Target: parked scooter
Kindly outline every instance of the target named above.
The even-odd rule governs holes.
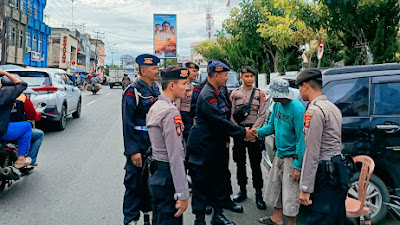
[[[34,166],[29,165],[22,168],[18,169],[13,166],[16,161],[17,161],[18,157],[18,146],[12,143],[0,142],[0,191],[4,190],[6,186],[11,186],[12,182],[18,180],[23,176],[27,175],[33,172]]]

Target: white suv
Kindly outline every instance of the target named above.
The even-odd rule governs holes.
[[[81,113],[81,105],[82,99],[80,90],[76,87],[75,87],[65,71],[61,69],[45,68],[31,68],[27,69],[17,69],[7,70],[11,73],[18,74],[24,82],[28,83],[28,89],[23,93],[30,98],[37,111],[42,113],[44,119],[53,122],[57,130],[64,130],[66,126],[66,117],[71,114],[73,118],[79,118]]]

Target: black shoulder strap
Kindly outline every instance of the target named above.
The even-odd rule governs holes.
[[[256,88],[253,88],[249,103],[248,103],[251,107],[252,103],[254,96]]]

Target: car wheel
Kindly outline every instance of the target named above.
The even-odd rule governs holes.
[[[371,224],[380,224],[385,218],[388,211],[387,210],[383,203],[390,201],[389,192],[386,186],[380,178],[376,175],[372,174],[371,178],[370,178],[366,195],[366,199],[365,206],[371,209]],[[358,195],[358,183],[360,172],[358,172],[353,175],[352,182],[348,195],[348,196],[357,199]],[[364,219],[362,216],[361,218],[363,221]]]
[[[66,126],[67,110],[66,106],[64,104],[62,107],[61,113],[61,117],[59,121],[57,121],[57,130],[59,130],[60,131],[65,130]]]
[[[77,109],[72,115],[73,118],[80,118],[81,112],[81,100],[79,100],[77,107]]]

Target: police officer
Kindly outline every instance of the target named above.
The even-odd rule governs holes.
[[[180,98],[184,98],[186,94],[187,84],[187,78],[189,75],[189,71],[178,66],[168,66],[161,74],[163,95],[159,96],[158,101],[151,107],[147,117],[147,125],[152,147],[152,153],[151,176],[149,180],[149,185],[153,201],[153,223],[159,225],[183,225],[183,219],[182,214],[187,209],[189,201],[189,190],[184,163],[185,156],[185,152],[182,141],[182,137],[185,127],[180,113],[173,102]]]
[[[306,69],[299,74],[296,80],[303,100],[310,102],[304,117],[304,131],[306,148],[303,159],[303,165],[301,175],[300,186],[301,192],[299,197],[302,204],[310,207],[307,216],[307,224],[310,225],[322,224],[327,225],[343,225],[345,221],[345,200],[347,191],[332,183],[330,177],[334,177],[338,174],[332,174],[332,171],[327,171],[327,164],[330,164],[335,156],[341,154],[341,134],[342,116],[341,111],[322,94],[322,75],[320,71],[316,69]]]
[[[267,102],[265,94],[259,89],[253,87],[257,73],[254,69],[249,66],[244,66],[241,70],[241,79],[244,85],[233,91],[230,97],[232,104],[232,110],[233,116],[231,120],[243,127],[251,128],[259,128],[263,125],[266,116]],[[247,197],[247,192],[246,187],[247,183],[246,162],[246,147],[248,152],[252,171],[253,186],[256,191],[256,206],[260,209],[266,209],[266,205],[263,199],[262,195],[263,181],[261,168],[262,152],[264,144],[262,139],[258,139],[254,142],[245,141],[241,139],[234,139],[233,158],[237,165],[237,178],[240,191],[233,199],[236,202],[243,202]]]
[[[225,186],[226,184],[224,195],[226,196],[222,202],[222,207],[230,210],[237,213],[243,213],[243,207],[232,201],[231,197],[230,197],[233,193],[231,182],[231,174],[228,167],[224,168],[225,174],[224,178],[225,180]],[[204,87],[208,82],[208,78],[199,84],[194,87],[193,93],[191,101],[190,114],[192,118],[195,118],[197,100],[200,93]],[[231,114],[231,108],[232,104],[230,100],[227,87],[225,85],[219,88],[219,90],[226,100],[227,106],[229,110],[226,113],[228,121],[230,120]],[[209,72],[209,67],[212,63],[217,62],[223,62],[213,59],[208,60],[208,65],[207,72]],[[206,214],[212,214],[212,208],[208,205],[206,208]],[[227,162],[224,163],[229,166],[229,154],[226,158]]]
[[[189,62],[185,64],[185,66],[189,71],[189,75],[187,78],[188,82],[187,83],[187,88],[185,97],[176,101],[177,108],[179,109],[182,116],[182,120],[185,126],[185,129],[183,133],[183,138],[184,136],[186,143],[190,132],[190,130],[193,124],[193,119],[191,118],[190,111],[191,102],[194,86],[192,82],[196,79],[197,75],[198,75],[199,67],[198,65],[192,62]]]
[[[146,178],[142,178],[141,168],[145,159],[145,154],[150,146],[150,142],[146,126],[146,114],[157,99],[160,94],[159,89],[155,82],[158,76],[158,64],[160,59],[155,56],[147,54],[143,54],[136,58],[139,68],[140,78],[126,89],[123,95],[122,104],[122,113],[125,154],[127,161],[125,167],[126,173],[124,183],[126,189],[124,197],[123,211],[124,213],[124,224],[128,224],[132,221],[136,224],[140,217],[140,211],[145,212],[144,217],[145,225],[150,225],[148,212],[151,211],[150,196],[147,189]]]
[[[122,89],[125,90],[125,89],[131,82],[130,78],[129,78],[128,74],[124,74],[124,78],[123,76],[121,84],[122,84]]]
[[[224,217],[222,213],[222,204],[226,197],[225,192],[226,184],[226,168],[228,168],[229,148],[227,145],[230,136],[243,139],[254,140],[255,138],[249,130],[234,124],[228,118],[230,112],[225,94],[221,93],[220,88],[224,86],[228,79],[228,75],[229,67],[221,62],[215,62],[209,65],[208,83],[205,85],[198,98],[197,103],[195,124],[191,131],[189,138],[187,147],[189,166],[189,173],[192,179],[192,194],[192,206],[193,212],[196,216],[195,225],[205,225],[205,213],[206,205],[209,201],[214,210],[214,214],[210,224],[218,225],[219,224],[230,225],[235,224]]]

